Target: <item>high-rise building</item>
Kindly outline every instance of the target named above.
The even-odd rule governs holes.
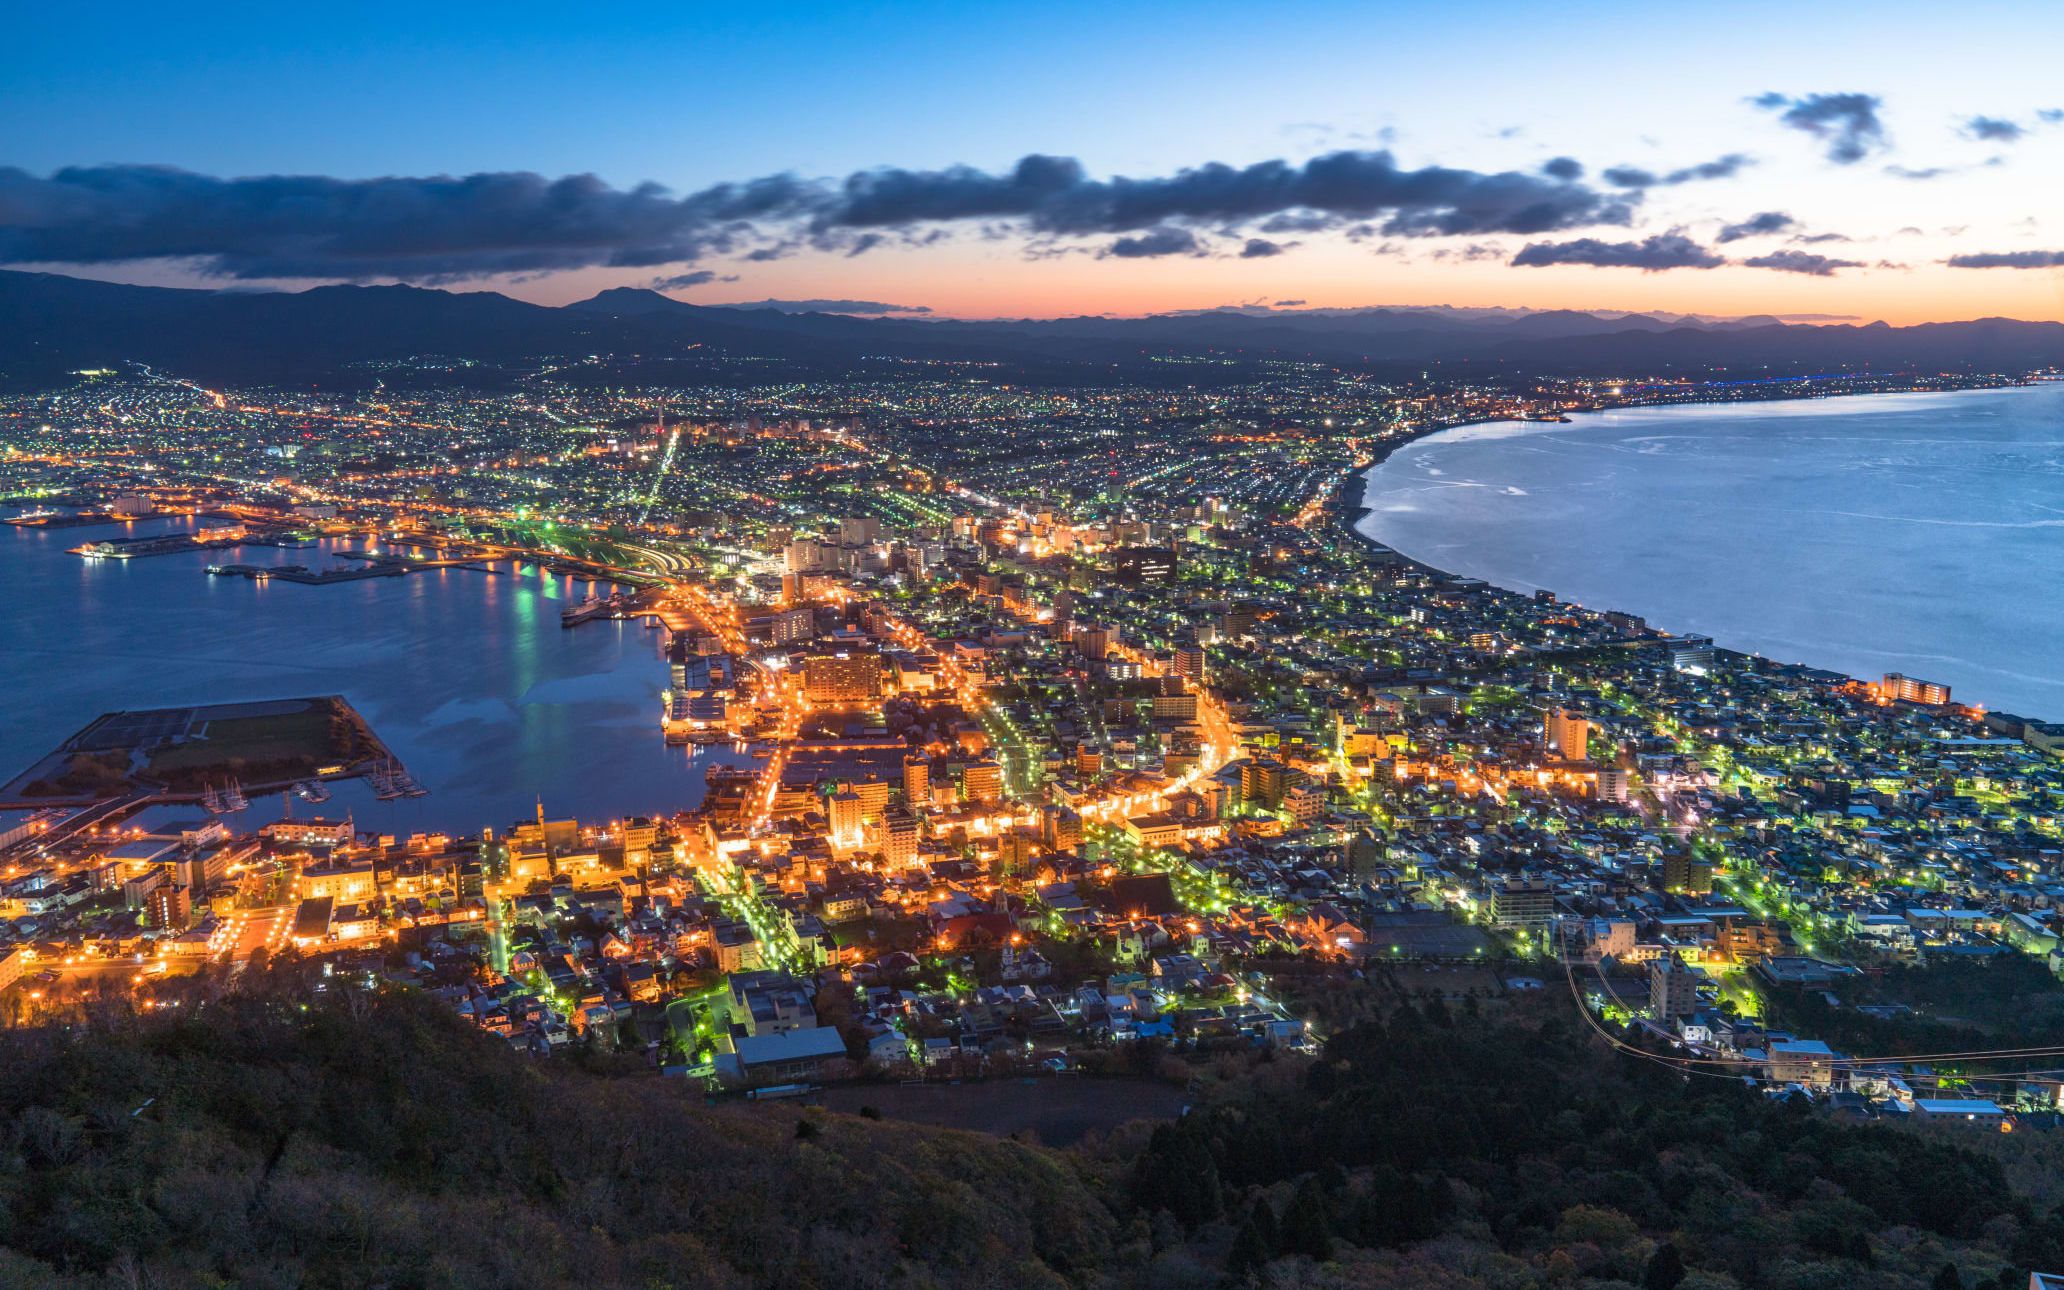
[[[1280,808],[1285,790],[1289,785],[1293,772],[1279,760],[1268,756],[1249,760],[1241,764],[1241,801],[1243,805],[1269,810]]]
[[[1177,675],[1193,681],[1203,681],[1205,677],[1206,657],[1203,647],[1191,642],[1177,643],[1172,652],[1173,671]]]
[[[1083,826],[1081,816],[1065,805],[1047,808],[1042,817],[1043,840],[1050,849],[1061,852],[1069,852],[1079,849],[1083,840]]]
[[[879,698],[882,692],[882,666],[880,656],[870,651],[809,655],[804,664],[805,693],[812,702],[829,703],[860,702]]]
[[[918,819],[908,811],[899,807],[890,809],[884,817],[882,828],[882,847],[884,858],[891,867],[909,867],[917,862],[920,837],[920,825]]]
[[[862,834],[864,814],[862,800],[858,793],[846,789],[833,795],[827,801],[830,832],[834,845],[850,848],[858,845]]]
[[[1623,766],[1602,767],[1597,774],[1597,795],[1601,800],[1622,803],[1628,801],[1631,792],[1632,776],[1630,771]]]
[[[1502,928],[1525,930],[1545,930],[1552,918],[1554,907],[1553,889],[1546,879],[1513,878],[1500,881],[1493,886],[1490,897],[1489,910],[1493,924]]]
[[[1698,1009],[1697,988],[1701,974],[1683,963],[1679,955],[1673,953],[1666,957],[1654,960],[1650,966],[1650,1013],[1653,1020],[1663,1022],[1690,1015]]]
[[[927,803],[929,795],[929,760],[921,756],[908,756],[903,763],[903,794],[905,802],[915,809]]]
[[[1078,653],[1090,659],[1102,659],[1114,642],[1115,634],[1112,628],[1104,625],[1077,622],[1073,625],[1072,642]]]
[[[986,803],[1000,800],[1002,796],[1002,773],[1000,765],[995,760],[985,759],[963,767],[961,781],[963,798],[970,803]]]
[[[1565,761],[1584,761],[1588,755],[1589,722],[1581,716],[1560,707],[1548,712],[1544,722],[1544,746]]]
[[[1689,851],[1673,851],[1663,856],[1663,889],[1672,894],[1702,897],[1710,894],[1713,889],[1713,868],[1710,861]]]
[[[191,911],[188,887],[168,884],[156,887],[146,895],[146,908],[150,926],[162,930],[183,930],[188,924]]]

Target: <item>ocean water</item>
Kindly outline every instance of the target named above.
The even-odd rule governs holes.
[[[667,748],[660,733],[660,695],[667,683],[662,629],[608,619],[563,629],[560,611],[606,587],[508,564],[486,573],[454,569],[320,586],[208,576],[209,563],[298,564],[319,568],[340,562],[320,551],[259,546],[113,561],[81,559],[67,549],[102,538],[177,531],[191,521],[156,520],[137,525],[40,530],[0,526],[0,713],[0,782],[10,778],[105,711],[336,693],[347,697],[430,794],[380,803],[362,783],[339,784],[326,804],[290,803],[297,816],[353,814],[363,829],[471,832],[529,817],[540,794],[549,813],[594,822],[691,808],[701,801],[711,760],[744,760],[729,749]],[[247,827],[279,815],[286,804],[270,796],[255,802],[239,821]]]
[[[2048,720],[2064,720],[2064,381],[2016,389],[1689,406],[1580,415],[1568,424],[1503,423],[1461,428],[1409,444],[1368,472],[1362,533],[1430,565],[1520,591],[1546,588],[1585,607],[1636,612],[1663,630],[1710,635],[1723,646],[1868,677],[1896,671],[1951,685],[1956,700]]]

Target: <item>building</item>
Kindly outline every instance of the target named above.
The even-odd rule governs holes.
[[[965,801],[972,803],[986,803],[1000,800],[1002,796],[1002,773],[1000,765],[994,760],[986,759],[963,767],[961,778],[962,794]]]
[[[734,1086],[764,1085],[820,1078],[845,1067],[847,1056],[844,1040],[835,1028],[813,1028],[739,1039],[732,1053],[720,1055],[716,1060],[718,1076]]]
[[[1710,674],[1715,664],[1715,653],[1713,643],[1709,637],[1685,637],[1671,642],[1668,648],[1671,668],[1676,672],[1702,676]]]
[[[374,865],[370,859],[355,861],[336,861],[311,864],[303,869],[298,893],[305,899],[330,898],[339,904],[355,904],[373,900],[377,893]]]
[[[260,836],[278,847],[309,849],[332,849],[348,845],[352,839],[352,824],[348,819],[340,821],[315,818],[302,820],[285,819],[268,823],[260,829]]]
[[[1930,706],[1949,705],[1951,692],[1948,686],[1895,673],[1885,673],[1882,680],[1874,689],[1878,697],[1885,702],[1904,702]]]
[[[1600,800],[1621,803],[1628,802],[1631,793],[1632,773],[1625,767],[1601,767],[1596,776],[1597,794]]]
[[[29,950],[21,944],[0,949],[0,990],[4,990],[18,982],[22,977],[29,958]]]
[[[1589,721],[1581,716],[1560,707],[1548,712],[1544,722],[1544,747],[1566,761],[1582,761],[1588,758]]]
[[[1327,797],[1326,790],[1321,786],[1309,782],[1292,786],[1283,792],[1281,809],[1299,823],[1307,822],[1324,813]]]
[[[1292,782],[1293,771],[1276,758],[1262,757],[1244,762],[1241,766],[1241,801],[1243,805],[1273,811],[1281,808],[1284,794]]]
[[[1048,807],[1042,817],[1043,842],[1052,850],[1069,853],[1081,847],[1083,840],[1083,824],[1080,814],[1064,806]]]
[[[1171,582],[1175,578],[1177,559],[1174,549],[1158,547],[1133,547],[1119,550],[1112,557],[1114,570],[1121,580],[1136,584]]]
[[[1073,624],[1071,640],[1076,651],[1084,657],[1095,660],[1101,660],[1115,641],[1116,632],[1108,626],[1084,623]]]
[[[1995,1130],[2004,1129],[2007,1119],[2005,1111],[1991,1100],[1968,1098],[1919,1098],[1914,1101],[1913,1118],[1916,1123],[1938,1123]]]
[[[863,801],[859,794],[850,790],[834,793],[827,801],[827,809],[831,839],[833,846],[849,850],[858,846],[861,838],[864,816]]]
[[[163,931],[184,930],[191,918],[191,906],[188,886],[165,884],[157,887],[148,893],[145,906],[149,923],[153,928]]]
[[[1663,857],[1663,889],[1670,894],[1693,896],[1707,896],[1713,889],[1713,867],[1710,860],[1688,851],[1672,851]]]
[[[746,620],[743,626],[743,634],[748,641],[757,644],[784,645],[811,639],[816,635],[814,606],[804,604],[754,615]]]
[[[927,802],[929,795],[929,761],[921,756],[906,757],[903,766],[902,784],[905,802],[914,808]]]
[[[292,944],[298,949],[306,949],[321,945],[331,938],[335,903],[330,897],[303,899],[296,910],[290,935]]]
[[[813,703],[849,703],[872,701],[882,695],[882,662],[878,653],[842,653],[810,655],[804,663],[805,693]]]
[[[1553,916],[1554,896],[1552,887],[1546,879],[1515,879],[1502,880],[1493,886],[1489,902],[1489,911],[1493,924],[1502,928],[1525,930],[1545,930]]]
[[[1650,1016],[1657,1022],[1665,1023],[1695,1013],[1699,1006],[1697,989],[1702,974],[1685,964],[1679,955],[1673,953],[1650,963]]]
[[[881,827],[882,853],[887,863],[893,866],[907,867],[917,863],[921,830],[918,819],[908,811],[900,808],[893,808],[886,813]]]
[[[1768,1073],[1771,1081],[1777,1083],[1796,1083],[1825,1089],[1832,1084],[1834,1054],[1824,1042],[1814,1040],[1774,1041],[1768,1049]]]

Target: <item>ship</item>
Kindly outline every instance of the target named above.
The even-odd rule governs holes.
[[[249,807],[249,802],[238,781],[232,778],[226,788],[219,788],[212,783],[208,784],[201,795],[201,804],[209,813],[219,815],[241,811]]]
[[[323,803],[331,797],[331,791],[318,781],[311,780],[299,783],[294,786],[294,792],[306,801],[313,803]]]
[[[426,795],[427,791],[394,759],[390,758],[369,771],[367,776],[373,786],[376,798],[380,800],[391,800],[403,797],[416,797]]]

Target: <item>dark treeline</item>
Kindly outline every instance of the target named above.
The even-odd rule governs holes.
[[[1228,1264],[1234,1274],[1263,1269],[1273,1257],[1341,1258],[1348,1247],[1396,1252],[1380,1265],[1393,1284],[1555,1284],[1784,1287],[1937,1285],[1954,1262],[1959,1286],[2021,1290],[2029,1267],[2064,1268],[2064,1224],[2013,1190],[1983,1138],[1837,1120],[1801,1101],[1774,1104],[1735,1078],[1686,1077],[1659,1065],[1609,1054],[1572,1019],[1550,1012],[1528,1024],[1451,1017],[1436,1003],[1424,1013],[1409,1006],[1338,1035],[1296,1090],[1234,1100],[1156,1129],[1131,1182],[1136,1205],[1166,1212],[1190,1234],[1231,1230]],[[1434,1263],[1478,1270],[1473,1280],[1414,1280]]]
[[[168,1016],[104,1017],[0,1035],[0,1285],[11,1286],[1028,1286],[1218,1287],[1260,1285],[1809,1290],[1853,1286],[2020,1290],[2028,1268],[2064,1268],[2064,1222],[2016,1180],[1999,1139],[1839,1121],[1802,1104],[1773,1105],[1735,1080],[1694,1078],[1606,1051],[1556,999],[1531,999],[1493,1017],[1401,1003],[1332,1037],[1320,1059],[1162,1056],[1162,1067],[1201,1075],[1189,1115],[1068,1151],[790,1105],[715,1106],[628,1058],[584,1053],[540,1063],[470,1029],[418,991],[306,990],[288,963]]]

